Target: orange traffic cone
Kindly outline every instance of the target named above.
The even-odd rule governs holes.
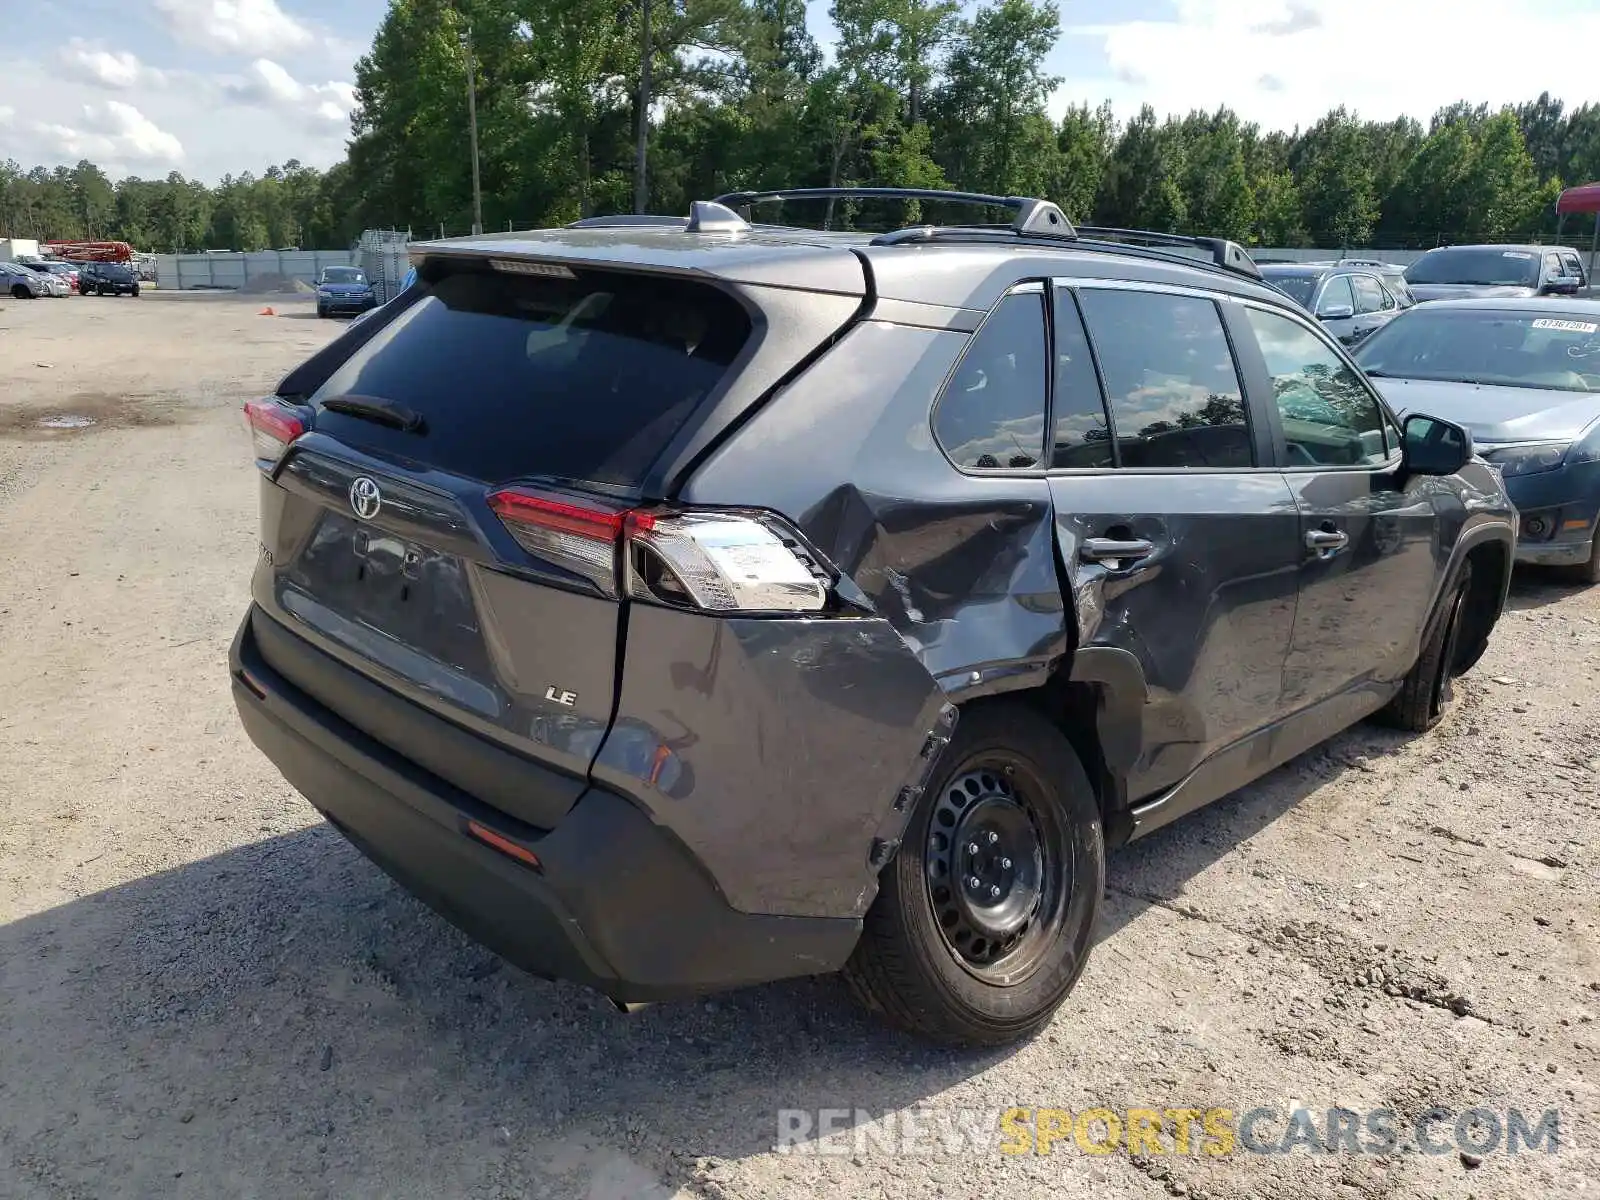
[[[273,308],[269,307],[263,308],[258,315],[267,316],[274,316],[276,315]]]

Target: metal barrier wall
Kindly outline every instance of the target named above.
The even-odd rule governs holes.
[[[246,253],[226,252],[173,255],[156,255],[158,288],[176,290],[209,289],[250,290],[253,284],[267,287],[280,280],[297,280],[311,286],[323,267],[361,264],[359,254],[346,250],[321,251],[267,251]]]

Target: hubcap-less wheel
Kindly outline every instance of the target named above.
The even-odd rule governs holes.
[[[1470,585],[1470,573],[1459,584],[1449,612],[1440,662],[1430,694],[1430,714],[1436,716],[1441,715],[1446,707],[1453,699],[1454,666],[1457,659],[1462,615]]]
[[[1034,799],[1043,791],[1019,763],[998,760],[976,763],[953,778],[937,797],[924,850],[928,896],[946,947],[965,970],[988,983],[1011,984],[1027,976],[1058,935],[1064,909],[1063,900],[1073,886],[1060,852],[1063,833],[1056,818]]]

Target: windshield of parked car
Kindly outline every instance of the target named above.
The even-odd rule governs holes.
[[[1406,269],[1405,276],[1410,284],[1436,284],[1536,286],[1539,275],[1539,257],[1531,252],[1486,247],[1482,248],[1454,248],[1430,251]]]
[[[324,270],[321,282],[340,284],[363,284],[367,282],[365,274],[361,269],[352,267],[332,267]]]
[[[1600,391],[1600,309],[1594,312],[1518,312],[1443,308],[1422,305],[1405,313],[1368,338],[1355,355],[1368,375],[1582,392]]]
[[[1264,268],[1263,274],[1268,282],[1304,307],[1309,308],[1320,274],[1315,272],[1295,271],[1279,271]]]

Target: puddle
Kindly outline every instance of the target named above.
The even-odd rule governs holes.
[[[0,437],[27,439],[44,439],[84,431],[169,424],[177,418],[176,407],[169,399],[146,395],[83,392],[65,397],[58,408],[31,407],[10,407],[0,402]]]

